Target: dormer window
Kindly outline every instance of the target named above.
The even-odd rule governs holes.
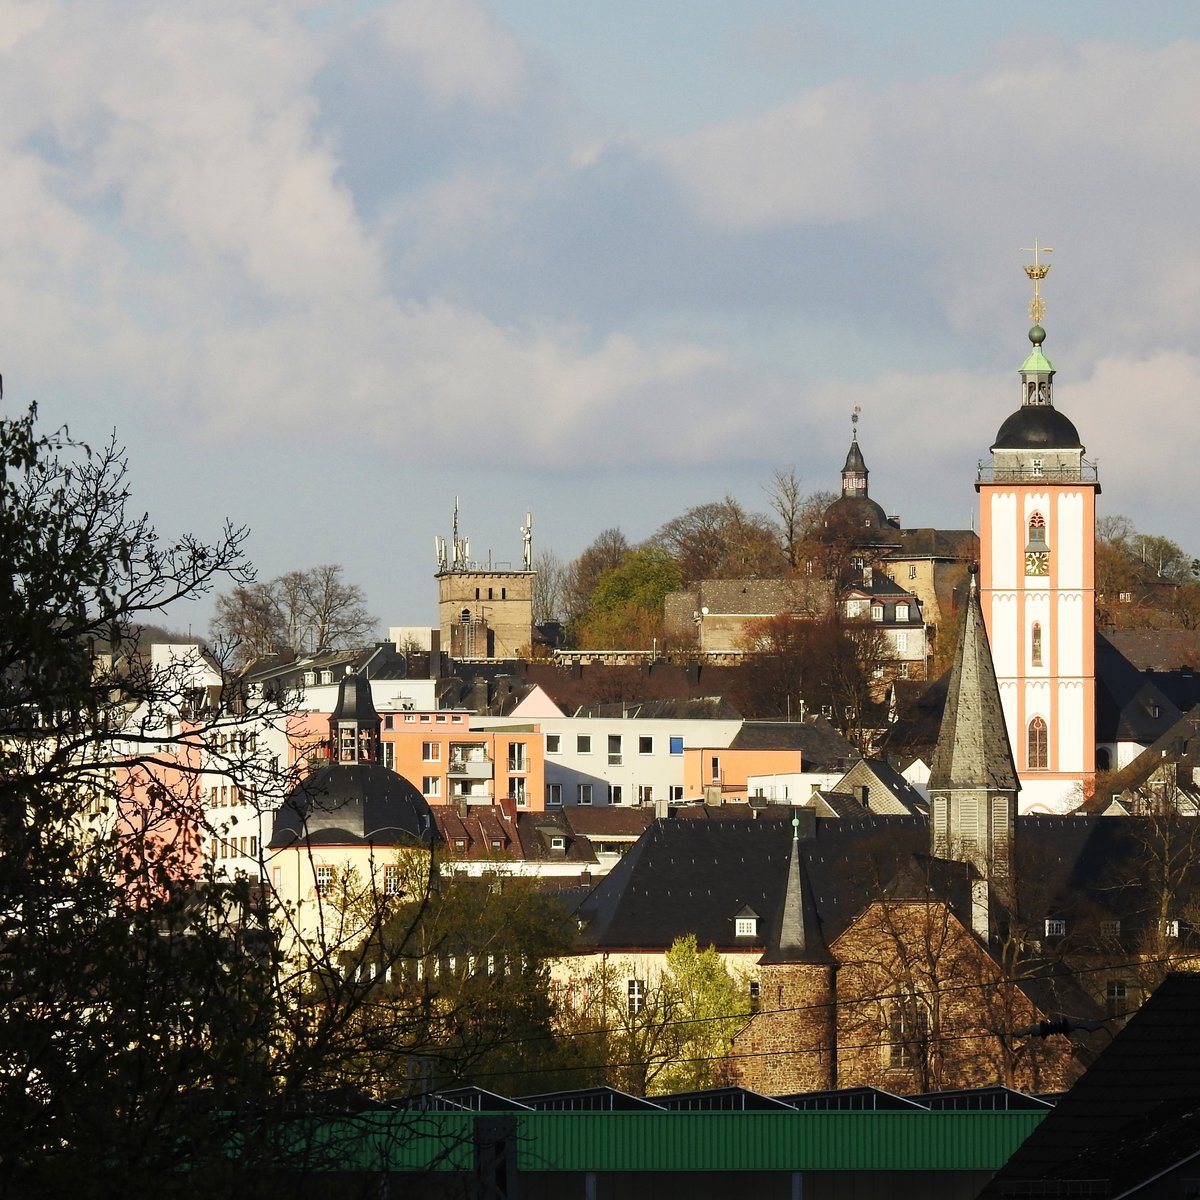
[[[1066,935],[1066,921],[1062,919],[1055,919],[1047,918],[1045,921],[1045,936],[1050,937],[1062,937]]]
[[[551,836],[550,843],[550,849],[556,851],[565,851],[566,847],[566,840],[565,836],[559,835]]]
[[[884,606],[881,604],[873,604],[871,607],[871,619],[875,622],[882,622],[884,619]]]
[[[910,619],[909,612],[909,605],[904,602],[898,602],[896,606],[896,620],[900,622],[905,622]]]
[[[307,687],[316,685],[316,673],[312,671],[304,671],[302,678],[303,685]]]
[[[735,936],[740,937],[755,937],[757,934],[757,917],[751,916],[743,916],[735,919]]]
[[[320,673],[320,683],[323,685],[328,685],[333,683],[333,672],[330,670],[322,670]]]

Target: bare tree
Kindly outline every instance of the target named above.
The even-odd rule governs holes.
[[[533,583],[533,623],[537,625],[556,620],[562,620],[565,616],[568,567],[551,549],[539,552],[534,562],[535,576]]]
[[[243,662],[265,653],[309,653],[351,645],[371,633],[377,621],[365,608],[365,595],[360,586],[345,582],[340,564],[324,564],[301,571],[288,572],[267,581],[244,584],[218,597],[209,631],[216,640],[232,647]]]
[[[771,479],[764,487],[771,509],[778,518],[784,548],[790,568],[795,569],[799,564],[798,550],[803,540],[802,519],[805,500],[801,482],[793,466],[786,470],[776,469],[773,473]]]
[[[621,564],[632,549],[620,528],[611,527],[601,532],[597,537],[569,566],[564,584],[565,603],[569,618],[575,620],[585,615],[590,608],[593,594],[602,575],[607,571]]]
[[[788,562],[772,522],[760,514],[748,513],[734,497],[726,496],[723,500],[695,506],[662,526],[650,541],[668,550],[677,561],[684,580],[745,578],[749,577],[776,578],[786,574]]]

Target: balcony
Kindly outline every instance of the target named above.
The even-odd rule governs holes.
[[[1098,463],[1081,460],[1081,466],[1061,468],[1047,466],[1039,469],[1027,466],[1007,467],[996,467],[979,463],[977,470],[977,484],[1002,483],[1070,483],[1075,482],[1098,483]]]
[[[447,774],[450,779],[471,780],[491,780],[494,776],[494,763],[483,753],[464,756],[452,755],[449,761]]]

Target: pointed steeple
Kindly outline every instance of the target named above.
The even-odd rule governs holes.
[[[1014,761],[1006,729],[1000,696],[977,586],[977,568],[972,565],[967,608],[951,674],[943,719],[931,766],[929,789],[991,789],[1015,791],[1018,787]]]
[[[1012,839],[1015,831],[1016,797],[1019,786],[977,586],[977,567],[972,566],[968,602],[952,671],[941,728],[932,761],[928,788],[931,799],[931,850],[935,856],[970,862],[988,879],[1003,880],[1010,876]]]
[[[821,932],[819,919],[800,851],[798,817],[792,817],[793,836],[790,849],[783,897],[774,915],[765,951],[759,962],[764,965],[795,963],[825,964],[834,962]]]
[[[856,406],[852,419],[852,441],[841,474],[841,485],[842,495],[846,497],[866,497],[868,493],[868,470],[857,439],[858,410]]]

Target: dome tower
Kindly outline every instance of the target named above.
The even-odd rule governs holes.
[[[1034,246],[1034,263],[1024,268],[1033,284],[1031,350],[1020,367],[1022,405],[1003,422],[991,447],[992,465],[979,467],[981,563],[980,595],[1008,732],[1020,779],[1022,811],[1068,811],[1091,785],[1095,768],[1095,498],[1100,489],[1096,467],[1083,458],[1085,448],[1072,421],[1055,407],[1053,393],[1055,370],[1042,349],[1047,333],[1040,323],[1045,311],[1039,287],[1050,267],[1039,259],[1048,249]]]

